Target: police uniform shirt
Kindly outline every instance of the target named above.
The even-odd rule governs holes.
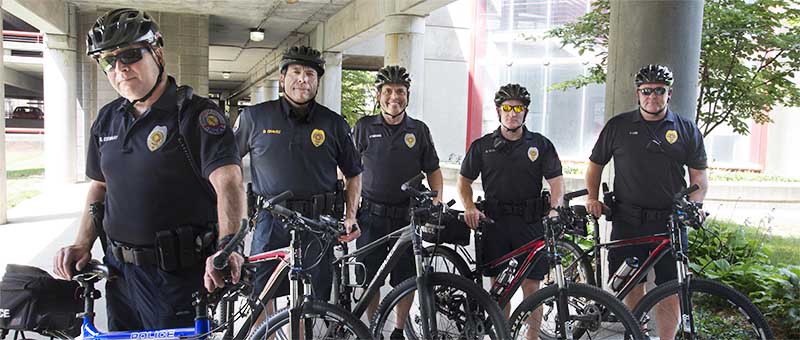
[[[492,133],[485,135],[472,143],[462,163],[460,174],[471,180],[475,180],[480,173],[486,198],[507,202],[517,202],[528,199],[539,198],[542,188],[542,178],[551,179],[562,175],[561,163],[554,145],[543,135],[529,131],[523,127],[523,135],[518,141],[509,141],[502,137],[499,129]]]
[[[241,157],[249,153],[251,158],[251,169],[255,193],[264,196],[272,196],[291,189],[295,199],[308,199],[314,195],[336,191],[337,165],[347,178],[359,175],[362,170],[361,163],[352,141],[349,127],[344,118],[322,105],[311,101],[306,117],[299,121],[290,117],[290,105],[282,96],[280,99],[259,104],[244,109],[237,123],[235,134]]]
[[[428,127],[422,121],[414,119],[406,115],[401,123],[397,125],[387,125],[382,115],[362,117],[353,128],[353,136],[356,147],[361,156],[364,167],[364,172],[362,178],[362,196],[371,201],[386,204],[394,204],[408,202],[409,196],[400,190],[402,183],[422,172],[429,173],[439,169],[439,160]]]
[[[211,196],[211,186],[206,180],[213,171],[221,166],[240,163],[231,128],[213,102],[197,97],[183,113],[181,131],[203,178],[202,183],[191,167],[189,161],[178,140],[178,118],[175,80],[169,76],[167,89],[148,111],[136,119],[124,109],[128,106],[126,99],[120,98],[103,107],[91,129],[91,138],[88,149],[86,175],[92,179],[106,184],[104,227],[110,239],[139,247],[154,245],[156,232],[183,225],[207,226],[217,220],[215,198]]]
[[[605,165],[613,158],[615,163],[615,173],[614,190],[617,199],[621,202],[631,204],[650,209],[669,209],[674,194],[686,187],[684,166],[700,170],[707,168],[707,160],[702,135],[694,123],[668,110],[664,119],[654,122],[648,122],[642,118],[639,110],[620,114],[610,119],[600,134],[589,159],[596,164]],[[655,144],[650,140],[657,140],[661,147]]]

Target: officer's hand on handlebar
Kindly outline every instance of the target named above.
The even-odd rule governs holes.
[[[602,215],[604,210],[608,210],[609,209],[605,204],[601,202],[597,199],[587,198],[585,206],[586,206],[587,211],[591,214],[596,218],[598,218]]]
[[[474,208],[469,208],[465,209],[464,214],[464,222],[472,229],[476,229],[482,219],[486,219],[486,217],[479,209],[472,207]]]
[[[358,226],[357,222],[355,218],[345,218],[344,223],[347,232],[348,233],[339,237],[339,241],[345,243],[349,242],[358,238],[361,234],[360,228]]]
[[[62,248],[58,251],[54,259],[54,272],[60,277],[69,280],[79,271],[83,269],[87,263],[91,260],[91,247],[82,245],[71,245]]]
[[[240,279],[242,265],[244,262],[243,256],[237,252],[232,252],[228,258],[228,264],[224,272],[219,271],[214,268],[213,259],[222,252],[222,249],[206,259],[205,273],[204,278],[204,285],[208,292],[211,292],[218,288],[221,288],[225,286],[225,274],[230,270],[231,282],[234,284],[238,283]]]

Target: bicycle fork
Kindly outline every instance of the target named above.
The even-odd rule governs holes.
[[[692,311],[692,305],[689,287],[691,283],[691,275],[688,271],[688,258],[685,253],[684,245],[682,241],[682,232],[679,227],[675,224],[672,216],[670,216],[669,224],[672,230],[672,238],[671,242],[675,245],[677,249],[673,249],[673,257],[677,259],[676,263],[677,269],[677,280],[680,288],[678,292],[680,314],[680,324],[684,334],[682,336],[683,339],[694,339],[694,335],[696,334]]]

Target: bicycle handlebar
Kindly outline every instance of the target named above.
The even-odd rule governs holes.
[[[230,255],[238,246],[242,241],[247,232],[248,223],[247,219],[242,219],[239,229],[232,239],[228,242],[219,254],[212,259],[214,270],[221,271],[227,268],[228,264],[228,258]]]
[[[420,199],[436,197],[439,193],[435,191],[426,191],[422,192],[413,187],[414,183],[419,182],[426,177],[422,172],[407,181],[401,185],[401,191],[406,193],[417,199]]]
[[[289,220],[288,227],[313,232],[317,232],[321,231],[337,238],[347,233],[335,219],[324,216],[320,216],[320,220],[318,221],[302,216],[299,212],[289,209],[279,204],[277,204],[293,197],[292,191],[286,191],[267,200],[263,203],[262,208],[266,210],[272,214]],[[352,225],[352,232],[358,229],[356,225]],[[314,228],[318,230],[310,229]]]

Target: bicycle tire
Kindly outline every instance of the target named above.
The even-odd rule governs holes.
[[[699,333],[694,335],[692,339],[775,339],[772,331],[763,315],[748,298],[736,290],[720,282],[699,278],[691,278],[689,287],[692,305],[692,315],[696,328]],[[653,308],[656,304],[669,296],[678,293],[680,286],[676,279],[660,285],[645,295],[634,310],[634,316],[643,324],[647,324],[646,330],[652,337],[657,335],[657,326],[650,329],[654,323],[649,322],[654,318]],[[684,333],[680,330],[683,325],[679,323],[675,339],[682,339]]]
[[[641,340],[645,337],[632,313],[622,302],[612,295],[596,287],[585,284],[568,282],[566,288],[570,320],[577,321],[567,330],[572,330],[572,339],[626,339]],[[548,307],[542,313],[542,320],[539,335],[540,339],[564,339],[568,338],[565,334],[561,334],[556,326],[559,322],[557,318],[558,314],[556,302],[559,296],[559,288],[556,284],[542,289],[526,298],[514,311],[510,319],[511,332],[514,339],[523,339],[527,338],[528,319],[535,310],[542,306]]]
[[[471,268],[457,251],[447,246],[439,245],[433,245],[425,248],[426,254],[431,257],[431,265],[434,272],[441,272],[450,273],[468,278],[474,280],[474,276]]]
[[[439,333],[435,335],[435,339],[482,339],[486,337],[493,339],[509,339],[508,324],[503,312],[494,300],[482,289],[469,279],[448,273],[434,273],[428,273],[430,282],[434,289],[435,304],[437,311],[437,322]],[[372,327],[371,331],[374,338],[378,339],[382,337],[387,338],[394,327],[394,322],[389,322],[396,306],[403,298],[417,291],[416,276],[401,283],[388,293],[379,306],[370,323]],[[413,315],[420,311],[419,302],[415,299],[414,303],[418,306],[412,306],[408,320],[415,320],[410,322],[406,322],[405,335],[407,339],[421,339],[421,332],[419,328],[419,315]],[[477,319],[481,322],[470,322]],[[465,317],[473,318],[468,321]],[[446,322],[448,327],[443,327]],[[420,294],[414,294],[416,298]]]
[[[302,319],[306,320],[311,319],[315,319],[322,322],[313,322],[314,328],[318,327],[324,327],[318,332],[315,331],[311,339],[371,339],[372,337],[370,332],[366,325],[350,313],[340,307],[323,302],[314,300],[304,302]],[[249,339],[251,340],[272,339],[288,339],[288,335],[284,332],[284,328],[289,322],[289,310],[285,308],[274,314],[264,322],[258,326]]]

